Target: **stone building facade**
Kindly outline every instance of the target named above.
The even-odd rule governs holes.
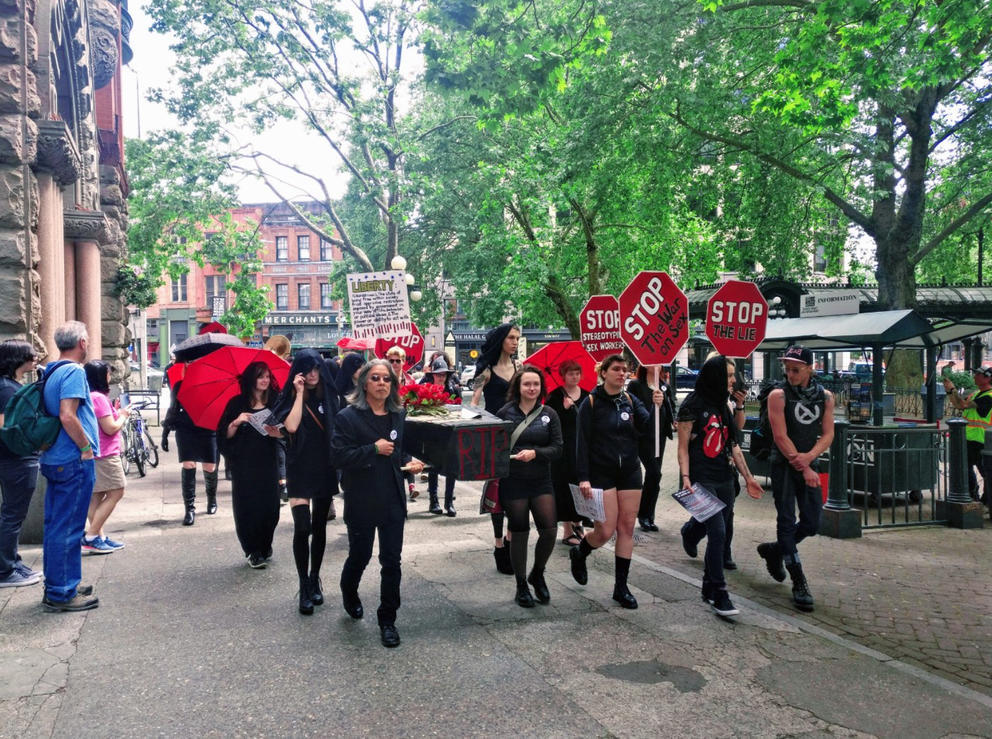
[[[124,0],[0,0],[0,339],[15,338],[30,340],[48,360],[58,355],[53,340],[54,329],[67,319],[86,322],[90,335],[91,356],[112,362],[118,377],[126,369],[127,312],[115,292],[117,271],[126,251],[127,179],[124,171],[120,67],[132,57],[128,39],[131,23]]]

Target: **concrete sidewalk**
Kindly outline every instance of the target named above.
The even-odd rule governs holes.
[[[640,536],[630,579],[641,608],[625,612],[612,602],[612,555],[607,549],[592,555],[589,585],[578,587],[569,574],[565,547],[558,547],[548,570],[552,604],[527,610],[513,604],[513,581],[494,572],[489,519],[477,515],[478,487],[459,484],[457,519],[426,514],[426,494],[411,505],[404,554],[403,604],[397,621],[404,644],[394,651],[380,647],[374,614],[378,599],[378,566],[369,566],[360,592],[370,616],[355,623],[341,609],[336,586],[347,542],[341,518],[329,524],[324,581],[329,601],[310,618],[297,614],[289,512],[285,507],[276,538],[274,564],[264,571],[249,570],[234,536],[229,483],[221,482],[219,514],[199,516],[193,528],[180,527],[179,467],[173,451],[145,479],[134,478],[107,531],[128,544],[121,553],[84,557],[84,581],[94,583],[102,605],[83,614],[44,614],[40,587],[0,590],[0,736],[297,735],[374,736],[761,736],[822,735],[927,736],[992,734],[992,698],[820,630],[841,608],[831,600],[833,568],[845,559],[864,563],[846,579],[852,602],[871,596],[876,585],[862,570],[908,585],[927,576],[932,559],[961,560],[961,554],[918,555],[921,567],[890,576],[896,550],[891,533],[854,543],[820,540],[806,555],[818,608],[814,618],[795,616],[787,606],[787,589],[765,577],[751,545],[772,524],[763,503],[755,504],[753,530],[747,514],[738,517],[739,572],[730,577],[740,617],[720,620],[698,599],[700,562],[687,559],[677,545],[675,504],[668,498],[658,507],[664,533]],[[962,539],[959,531],[945,545],[988,550],[988,538]],[[22,552],[30,564],[40,568],[40,549],[31,546]],[[874,618],[903,605],[877,602]],[[940,607],[956,608],[949,593]]]

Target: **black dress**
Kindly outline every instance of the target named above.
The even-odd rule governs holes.
[[[548,396],[546,404],[556,411],[560,421],[563,440],[563,452],[561,457],[552,464],[552,476],[558,520],[573,522],[580,518],[575,509],[569,485],[578,483],[576,468],[576,449],[578,406],[590,393],[579,387],[580,397],[567,411],[564,407],[565,390],[562,386],[552,391]]]
[[[265,557],[271,555],[274,531],[278,523],[280,510],[277,455],[280,442],[275,438],[263,435],[248,423],[241,424],[232,438],[226,436],[228,425],[242,412],[257,412],[243,396],[239,395],[229,401],[218,425],[217,437],[219,446],[229,461],[232,477],[232,506],[237,536],[245,555],[257,554]]]
[[[217,437],[214,429],[207,429],[196,426],[181,403],[177,400],[182,381],[178,381],[170,388],[171,396],[171,404],[162,423],[163,432],[175,431],[179,461],[190,461],[211,464],[216,464],[218,459]]]
[[[483,388],[484,407],[487,412],[495,415],[507,402],[507,395],[509,388],[509,382],[496,374],[493,367],[489,367],[489,378]],[[514,373],[518,369],[517,365],[514,361]]]
[[[334,418],[329,417],[324,399],[310,393],[304,402],[300,424],[296,433],[291,435],[287,450],[287,484],[290,497],[310,499],[327,499],[339,492],[337,471],[330,464],[328,434]]]

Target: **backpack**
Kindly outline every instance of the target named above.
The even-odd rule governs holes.
[[[49,415],[44,405],[44,392],[47,379],[52,376],[57,368],[70,362],[64,361],[55,364],[39,381],[22,386],[8,402],[4,410],[4,424],[0,431],[0,440],[16,456],[29,456],[48,449],[54,444],[62,427],[58,417]]]
[[[759,405],[759,421],[757,426],[751,430],[750,438],[749,453],[754,459],[761,461],[768,460],[775,445],[767,409],[768,397],[773,390],[783,388],[785,383],[776,381],[767,380],[762,383],[758,397]]]

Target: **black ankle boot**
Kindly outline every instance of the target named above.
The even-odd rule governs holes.
[[[527,584],[526,580],[522,578],[518,578],[517,583],[515,600],[518,605],[525,608],[532,608],[535,606],[535,602]]]
[[[804,574],[800,563],[786,565],[792,580],[792,586],[793,602],[797,609],[806,612],[810,612],[814,610],[814,600],[809,590],[807,581]]]
[[[216,469],[212,472],[204,471],[205,489],[207,500],[207,514],[212,515],[216,513],[217,509],[217,498],[216,496],[218,484],[218,473]]]
[[[312,615],[314,612],[314,602],[313,604],[310,588],[310,580],[308,577],[300,578],[299,603],[299,612],[304,615]]]
[[[318,574],[315,573],[310,575],[310,593],[312,603],[316,606],[321,606],[324,602],[324,597],[322,591],[322,584]]]
[[[550,602],[550,593],[544,576],[543,571],[532,570],[527,579],[528,583],[533,586],[535,598],[542,604],[546,604]]]
[[[185,508],[185,513],[181,523],[185,526],[190,526],[194,524],[195,520],[195,501],[196,469],[181,469],[181,488],[182,496]]]
[[[437,494],[437,492],[429,493],[429,513],[436,515],[443,515],[444,512],[439,503]]]
[[[761,558],[765,560],[766,568],[770,575],[778,582],[784,582],[786,574],[780,549],[777,542],[768,542],[757,545],[757,552]]]
[[[497,571],[501,574],[510,575],[514,574],[510,558],[509,549],[509,542],[504,539],[503,546],[494,548],[494,557]]]

